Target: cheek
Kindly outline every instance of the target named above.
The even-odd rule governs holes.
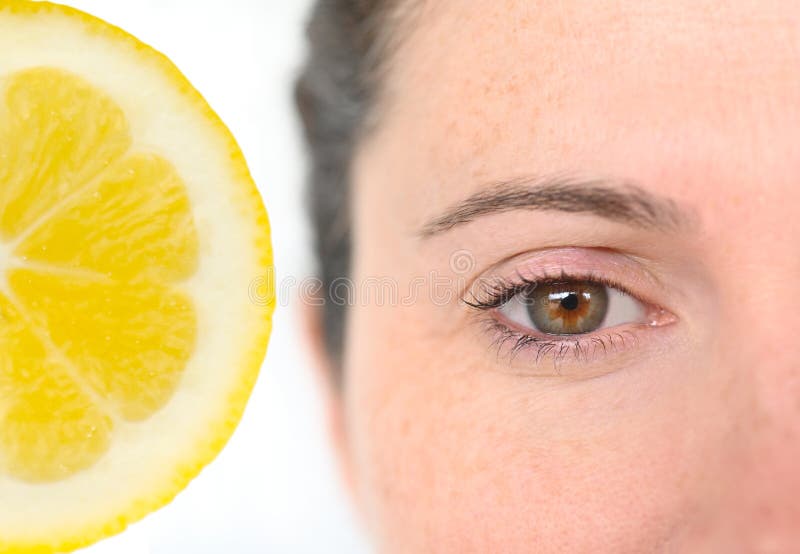
[[[571,383],[551,382],[510,373],[476,341],[437,335],[413,309],[361,308],[353,311],[348,359],[347,407],[351,454],[364,511],[385,552],[526,552],[599,551],[632,552],[652,551],[679,538],[689,524],[698,525],[714,503],[717,494],[706,485],[722,478],[726,446],[713,438],[725,436],[718,418],[709,417],[722,401],[706,396],[712,383],[686,383],[707,374],[683,360],[684,367],[629,368],[597,379]]]

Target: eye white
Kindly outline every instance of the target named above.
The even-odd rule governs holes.
[[[626,293],[612,287],[605,287],[608,298],[608,305],[606,314],[601,324],[596,330],[611,328],[630,323],[643,323],[645,318],[645,309],[641,302]],[[497,310],[509,320],[522,327],[532,328],[538,331],[543,332],[536,327],[529,313],[526,301],[521,294],[517,294]]]

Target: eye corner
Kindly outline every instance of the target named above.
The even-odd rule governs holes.
[[[647,315],[646,325],[650,327],[664,327],[678,323],[680,319],[676,314],[660,306],[651,305],[651,308]]]

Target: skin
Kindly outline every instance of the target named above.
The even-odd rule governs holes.
[[[800,267],[798,212],[800,167],[800,7],[793,1],[644,0],[539,2],[504,0],[439,0],[423,3],[400,31],[404,40],[393,61],[376,129],[364,142],[353,165],[353,279],[357,287],[373,277],[390,278],[402,297],[424,277],[415,301],[377,302],[359,295],[349,311],[342,389],[331,392],[331,418],[345,473],[380,553],[674,552],[800,552],[800,349],[796,337],[800,316],[795,304]],[[673,316],[663,325],[630,324],[628,339],[584,356],[541,357],[530,349],[510,358],[483,322],[498,315],[471,309],[459,300],[475,279],[496,273],[581,268],[593,254],[596,274],[611,274],[637,296]],[[635,180],[643,190],[672,200],[693,223],[679,229],[643,229],[591,215],[520,209],[486,216],[426,238],[418,231],[452,206],[499,180],[571,170]],[[439,294],[452,293],[450,300],[430,295],[432,274],[440,277]],[[450,259],[467,251],[467,270]]]

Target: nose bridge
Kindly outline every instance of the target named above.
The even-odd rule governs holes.
[[[743,374],[741,378],[752,386],[753,418],[761,423],[758,428],[760,434],[782,426],[787,429],[797,428],[800,436],[800,225],[791,225],[800,215],[795,202],[786,200],[797,196],[791,192],[797,188],[789,176],[797,174],[799,167],[783,162],[767,163],[768,159],[760,159],[752,165],[762,171],[768,167],[772,186],[758,186],[764,176],[751,168],[734,181],[741,190],[745,190],[749,201],[737,206],[729,206],[719,220],[721,237],[732,241],[733,246],[716,260],[716,275],[721,287],[721,354]]]
[[[727,416],[733,418],[730,441],[735,457],[728,469],[732,479],[720,512],[737,533],[745,535],[748,542],[763,551],[782,552],[781,544],[790,544],[800,549],[800,339],[800,306],[798,302],[798,284],[800,280],[800,245],[800,241],[786,240],[773,242],[767,248],[759,247],[758,241],[750,242],[751,249],[744,247],[720,266],[728,275],[719,277],[729,284],[722,292],[719,352],[723,372],[729,372],[736,384]],[[778,549],[769,551],[768,544]]]
[[[745,365],[739,369],[746,372],[753,387],[754,423],[761,434],[770,429],[783,434],[795,432],[800,437],[800,339],[800,297],[798,287],[800,283],[800,245],[796,252],[760,250],[755,262],[744,267],[754,268],[752,272],[742,272],[735,280],[737,289],[731,303],[731,319],[736,321],[735,342],[728,346],[731,350],[730,355]]]

